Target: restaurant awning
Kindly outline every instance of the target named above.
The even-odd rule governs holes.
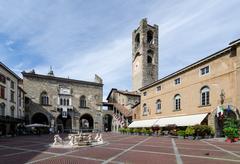
[[[190,126],[198,124],[202,124],[200,123],[205,119],[208,114],[209,113],[206,113],[202,114],[188,115],[180,116],[168,117],[164,118],[154,119],[144,120],[134,121],[127,127],[132,128],[145,128],[154,126],[165,127],[169,125],[184,126]]]
[[[203,113],[205,114],[201,114],[189,115],[181,116],[169,117],[157,119],[159,120],[154,124],[157,125],[160,127],[165,127],[169,125],[184,126],[190,126],[198,124],[202,124],[201,123],[208,114],[209,113]]]
[[[157,121],[159,120],[157,119],[150,119],[148,120],[144,120],[134,121],[127,127],[132,128],[140,128],[145,127],[143,128],[152,127],[156,122]]]

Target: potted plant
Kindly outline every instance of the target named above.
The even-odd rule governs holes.
[[[177,133],[179,139],[184,139],[185,137],[185,130],[178,130]]]
[[[138,135],[138,130],[139,129],[135,128],[133,130],[134,135]]]
[[[134,133],[134,129],[133,128],[129,128],[129,131],[131,135]]]
[[[145,135],[147,134],[147,129],[145,128],[144,127],[141,131],[142,134]]]
[[[185,133],[188,137],[188,139],[193,140],[194,138],[195,130],[192,126],[188,126],[185,131]]]
[[[226,118],[224,121],[224,127],[223,131],[226,137],[227,137],[226,142],[234,142],[238,141],[239,136],[238,123],[235,119],[231,118]]]
[[[238,129],[233,127],[227,127],[223,129],[224,132],[227,137],[226,142],[233,142],[237,140],[238,139],[234,139],[239,137],[238,133]]]

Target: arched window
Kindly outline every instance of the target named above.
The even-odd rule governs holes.
[[[86,98],[83,94],[80,98],[80,107],[84,107],[82,108],[86,107]]]
[[[66,99],[64,99],[63,101],[64,103],[64,107],[66,104]]]
[[[156,113],[160,113],[161,111],[161,100],[159,98],[156,102]]]
[[[147,110],[147,105],[145,104],[143,104],[143,115],[147,115],[148,111]]]
[[[180,110],[181,108],[181,96],[178,94],[174,96],[174,100],[175,110]]]
[[[60,105],[63,105],[63,100],[64,99],[60,98]]]
[[[154,53],[152,50],[148,50],[147,53],[147,63],[149,64],[153,63],[153,59]]]
[[[22,116],[22,112],[19,108],[19,118],[23,117]]]
[[[200,91],[201,95],[201,105],[204,106],[211,104],[210,103],[210,91],[209,87],[205,86],[203,87],[202,87]]]
[[[14,117],[15,107],[13,106],[11,106],[10,110],[11,108],[11,117]]]
[[[6,104],[2,103],[0,105],[0,114],[1,116],[5,116],[5,105]]]
[[[150,64],[152,63],[152,57],[151,56],[147,56],[147,63]]]
[[[2,74],[0,74],[0,82],[4,83],[5,85],[6,81],[6,77]]]
[[[67,106],[69,106],[69,100],[68,98],[66,104],[67,102]]]
[[[41,94],[41,104],[44,105],[49,105],[49,99],[48,95],[46,91],[43,91]]]
[[[147,33],[147,41],[149,44],[153,44],[153,33],[150,29]]]
[[[135,38],[135,48],[138,48],[140,44],[140,34],[138,33]]]

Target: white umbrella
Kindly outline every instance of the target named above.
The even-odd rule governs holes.
[[[25,126],[27,127],[49,127],[49,125],[42,124],[36,123],[35,124],[31,124]]]

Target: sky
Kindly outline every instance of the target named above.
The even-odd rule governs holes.
[[[132,31],[137,28],[141,19],[147,18],[149,25],[157,24],[159,27],[159,79],[226,47],[232,41],[240,38],[240,12],[239,8],[240,4],[240,0],[180,0],[110,0],[74,0],[70,1],[64,0],[57,0],[53,1],[49,0],[10,0],[8,1],[0,0],[0,61],[2,62],[20,76],[22,71],[29,71],[33,69],[39,74],[47,74],[52,65],[55,76],[66,77],[80,80],[93,81],[95,73],[103,79],[104,86],[103,93],[105,99],[112,87],[124,90],[131,90],[131,67],[132,48],[131,42]]]

